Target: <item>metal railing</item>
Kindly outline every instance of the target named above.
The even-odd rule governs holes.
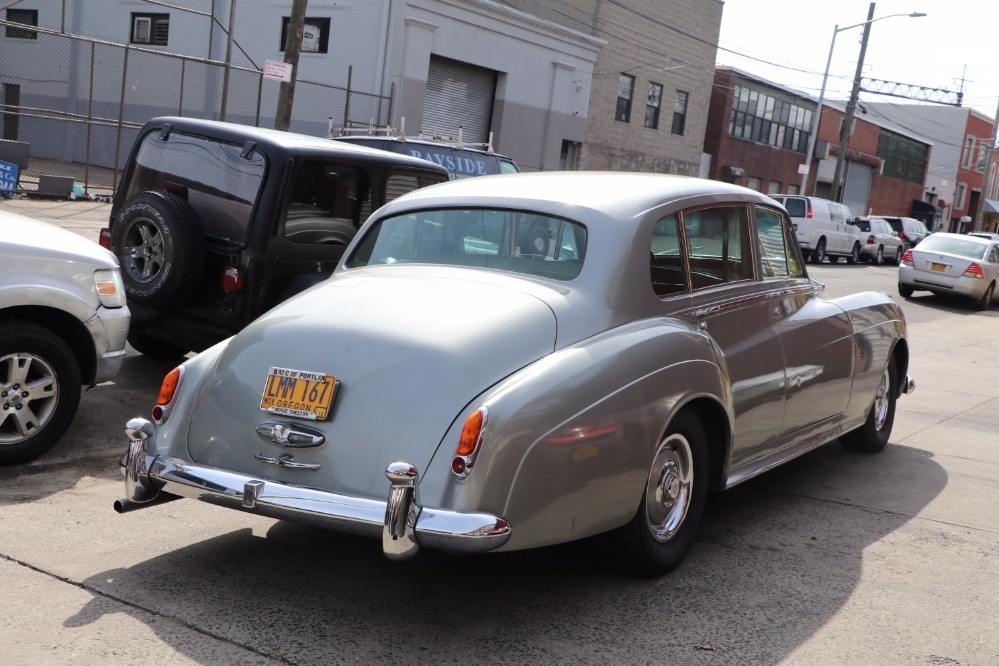
[[[61,171],[71,171],[87,195],[108,195],[117,187],[120,171],[140,128],[148,119],[164,114],[226,121],[257,126],[273,126],[278,92],[277,82],[266,82],[260,69],[229,65],[228,85],[224,85],[226,63],[197,57],[171,53],[0,20],[0,138],[29,143],[32,162],[41,161],[47,166],[58,164]],[[290,131],[325,137],[329,117],[337,117],[342,124],[363,123],[388,124],[393,97],[359,91],[351,87],[352,67],[348,67],[346,87],[315,81],[298,79]],[[31,190],[39,171],[33,164],[22,174],[21,190]],[[14,29],[16,36],[7,36],[8,26]]]

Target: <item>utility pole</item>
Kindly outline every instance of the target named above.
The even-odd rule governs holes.
[[[226,120],[227,108],[227,102],[231,70],[233,35],[235,20],[236,0],[230,0],[229,15],[229,26],[227,36],[226,56],[223,77],[222,95],[220,113],[220,120],[224,122]]]
[[[978,207],[973,228],[974,231],[983,231],[984,211],[987,203],[988,195],[992,180],[995,172],[994,161],[994,156],[997,139],[999,136],[999,104],[997,104],[996,116],[993,122],[993,130],[990,142],[986,150],[986,165],[982,188],[982,193],[979,199]]]
[[[868,18],[864,27],[856,73],[851,94],[846,110],[846,116],[840,135],[840,144],[833,181],[833,197],[836,202],[843,202],[843,189],[841,185],[846,159],[846,153],[859,95],[863,66],[871,25],[874,20],[875,2],[870,3]]]
[[[295,84],[297,77],[297,70],[302,43],[307,0],[293,0],[292,8],[285,43],[285,54],[284,63],[292,65],[291,82],[282,82],[280,86],[274,127],[278,130],[287,131],[290,123],[294,97]]]

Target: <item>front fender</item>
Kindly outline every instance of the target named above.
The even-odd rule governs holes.
[[[685,322],[669,318],[631,323],[554,353],[518,372],[474,400],[455,421],[432,460],[419,488],[421,504],[463,511],[490,511],[506,517],[514,527],[512,539],[504,549],[535,547],[584,537],[622,525],[634,515],[657,446],[674,412],[692,398],[707,397],[721,404],[731,423],[731,396],[709,340]],[[481,450],[468,478],[458,481],[449,469],[464,419],[482,404],[488,408],[489,417]]]

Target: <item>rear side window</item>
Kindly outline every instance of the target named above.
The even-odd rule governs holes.
[[[687,291],[687,274],[682,252],[681,239],[681,232],[678,215],[672,215],[658,222],[654,229],[651,245],[651,262],[650,273],[654,292],[662,297]]]
[[[161,139],[158,130],[146,135],[137,153],[135,166],[126,194],[126,200],[142,192],[167,190],[186,198],[196,211],[207,234],[242,245],[246,244],[250,218],[258,197],[266,166],[266,160],[258,150],[251,150],[245,158],[241,154],[244,147],[219,142],[177,132],[170,133],[167,139]]]
[[[709,287],[722,283],[754,279],[754,268],[751,259],[751,238],[747,209],[744,205],[693,210],[682,214],[683,224],[689,250],[689,262],[693,289]]]
[[[865,220],[858,220],[855,225],[862,231],[866,232],[870,232],[872,227],[872,222]],[[876,229],[877,232],[880,232],[880,229]]]
[[[370,193],[369,178],[366,171],[355,166],[322,160],[302,160],[297,168],[285,216],[285,236],[291,243],[313,245],[347,244],[353,237],[361,222],[362,209],[370,207]]]
[[[807,208],[805,199],[795,198],[788,198],[785,202],[785,207],[788,213],[791,217],[802,218],[806,217],[807,213],[806,210]]]

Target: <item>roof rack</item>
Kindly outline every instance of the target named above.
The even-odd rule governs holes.
[[[338,137],[362,134],[374,137],[382,137],[404,142],[410,139],[435,141],[456,149],[475,148],[480,148],[488,154],[493,154],[493,131],[489,132],[489,138],[487,142],[467,143],[463,141],[463,127],[459,124],[457,137],[433,133],[420,132],[416,137],[407,137],[405,130],[405,117],[400,118],[400,128],[395,128],[388,126],[377,126],[372,122],[365,126],[334,127],[332,115],[328,120],[328,129],[326,138],[331,139]]]

